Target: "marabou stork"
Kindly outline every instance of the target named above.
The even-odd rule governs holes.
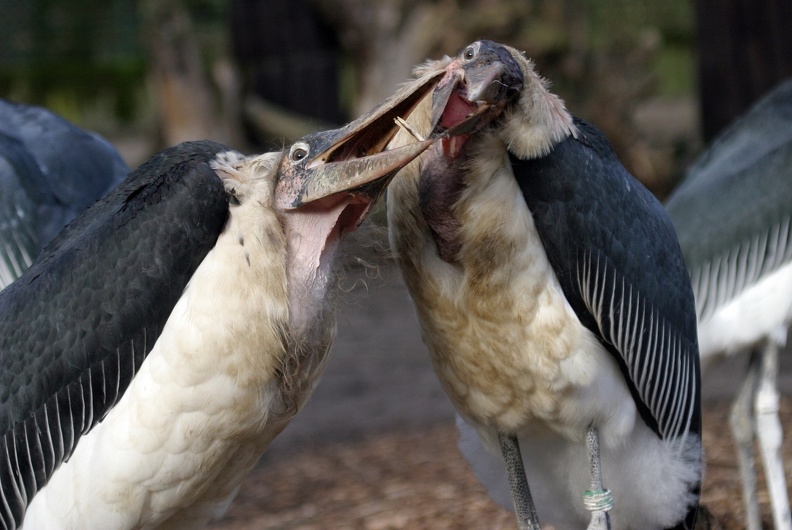
[[[591,125],[571,115],[524,56],[516,50],[488,41],[477,41],[455,56],[429,62],[415,70],[420,75],[441,71],[446,75],[435,90],[433,110],[421,104],[408,121],[418,137],[452,126],[473,110],[489,109],[489,114],[468,135],[441,140],[402,171],[389,188],[388,213],[391,242],[414,303],[435,371],[460,415],[476,429],[472,440],[461,440],[469,459],[494,496],[506,505],[512,497],[521,528],[539,528],[539,520],[557,529],[607,527],[610,506],[613,529],[691,529],[696,517],[702,469],[700,430],[700,378],[694,302],[690,282],[671,223],[659,202],[621,166],[603,135]],[[409,133],[398,133],[393,145],[411,142]]]
[[[737,447],[749,530],[761,530],[754,469],[753,438],[757,437],[766,475],[775,529],[791,530],[789,497],[781,454],[782,431],[778,415],[779,399],[776,384],[778,349],[784,347],[792,315],[792,85],[791,80],[780,85],[719,136],[689,169],[683,181],[669,198],[666,207],[677,232],[696,298],[700,355],[704,369],[718,356],[747,351],[752,352],[747,375],[732,409],[731,424]]]
[[[62,118],[42,108],[0,100],[0,288],[5,287],[20,275],[38,255],[46,244],[70,221],[120,182],[129,172],[129,168],[111,144],[96,134],[78,128]]]
[[[359,223],[392,175],[431,144],[432,140],[382,152],[397,130],[394,117],[407,115],[419,100],[431,92],[434,81],[428,78],[407,86],[369,114],[338,130],[310,135],[284,151],[247,158],[224,146],[207,141],[182,144],[157,154],[69,225],[19,279],[0,293],[0,487],[0,527],[11,528],[198,528],[224,511],[258,457],[308,399],[322,371],[334,333],[334,258],[339,237]]]

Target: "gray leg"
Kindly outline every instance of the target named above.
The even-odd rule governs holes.
[[[587,510],[592,511],[592,518],[587,530],[610,530],[611,526],[608,512],[613,506],[613,501],[610,491],[603,488],[601,468],[598,431],[597,427],[591,425],[588,430],[586,440],[590,464],[591,482],[591,489],[584,492],[584,504]]]
[[[730,424],[737,451],[738,462],[740,473],[746,517],[747,530],[762,530],[757,496],[756,473],[754,463],[753,441],[754,437],[754,397],[756,393],[760,363],[758,352],[752,352],[747,372],[742,385],[732,406],[730,417]]]
[[[781,452],[783,433],[778,415],[779,405],[779,397],[776,384],[778,365],[778,344],[770,337],[766,342],[762,357],[758,387],[755,402],[756,424],[756,431],[770,498],[775,530],[792,530],[792,520]]]
[[[505,463],[516,515],[519,530],[541,530],[538,518],[525,474],[517,437],[498,432],[498,437]]]

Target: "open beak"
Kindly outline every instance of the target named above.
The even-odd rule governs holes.
[[[275,195],[276,205],[285,210],[295,209],[307,204],[342,193],[361,195],[370,202],[375,201],[395,174],[434,143],[433,138],[386,151],[386,146],[399,130],[397,118],[406,119],[422,100],[429,95],[445,72],[441,71],[428,74],[403,86],[392,96],[366,114],[339,129],[311,134],[295,143],[282,161]]]
[[[507,52],[495,47],[490,47],[485,40],[468,48],[461,56],[450,63],[445,69],[446,74],[439,82],[433,94],[433,102],[431,123],[433,134],[448,137],[465,135],[481,129],[498,117],[509,102],[515,99],[521,93],[524,78],[518,63]],[[468,51],[474,56],[467,60],[464,55]]]

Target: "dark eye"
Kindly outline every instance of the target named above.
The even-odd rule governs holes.
[[[463,58],[466,60],[472,60],[475,56],[475,51],[473,47],[471,46],[466,49],[463,53]]]
[[[303,143],[301,143],[293,146],[290,153],[290,157],[292,161],[297,162],[304,159],[308,156],[308,146]]]

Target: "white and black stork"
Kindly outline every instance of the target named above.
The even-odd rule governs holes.
[[[702,471],[699,361],[693,293],[674,230],[661,204],[620,164],[603,135],[591,125],[571,115],[521,52],[489,41],[477,41],[453,56],[418,67],[416,73],[446,72],[435,93],[434,109],[421,105],[408,120],[419,138],[455,125],[473,111],[489,110],[468,135],[441,140],[402,171],[389,188],[388,213],[391,243],[417,311],[424,339],[442,386],[469,427],[461,442],[463,451],[497,500],[516,507],[520,528],[539,529],[539,521],[556,529],[607,528],[609,515],[614,529],[691,529],[696,516]],[[400,131],[393,145],[412,141],[409,134]]]
[[[261,453],[308,399],[322,370],[334,333],[333,297],[336,244],[344,232],[354,229],[395,172],[431,144],[432,140],[382,152],[397,130],[394,117],[404,117],[434,86],[428,77],[406,87],[370,113],[339,130],[311,135],[284,151],[247,158],[222,145],[206,141],[182,144],[157,154],[61,232],[26,273],[0,293],[0,528],[51,529],[114,528],[198,528],[224,511]]]
[[[97,134],[80,129],[62,118],[43,108],[0,100],[0,288],[6,286],[19,276],[39,254],[43,248],[66,224],[114,187],[129,173],[129,169],[113,146]]]
[[[682,182],[665,203],[675,227],[690,275],[696,301],[700,355],[705,371],[719,356],[751,351],[748,372],[732,409],[731,422],[738,451],[748,530],[762,530],[754,469],[753,439],[757,438],[767,481],[774,525],[777,530],[792,530],[789,499],[781,451],[783,433],[778,414],[779,398],[776,381],[779,349],[785,346],[792,315],[792,80],[782,83],[715,139],[689,168]]]

